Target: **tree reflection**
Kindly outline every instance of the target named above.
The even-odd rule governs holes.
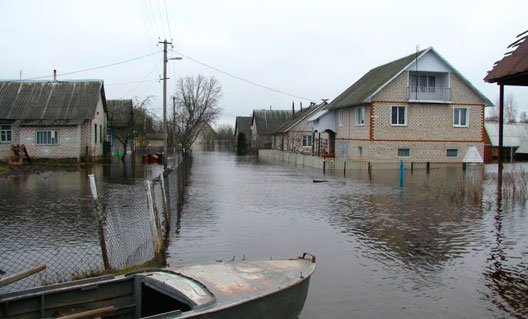
[[[503,208],[504,202],[503,198],[502,179],[498,178],[497,191],[496,210],[494,218],[494,231],[495,245],[491,250],[489,259],[490,263],[483,274],[487,281],[486,285],[491,291],[491,296],[486,296],[500,309],[508,313],[517,318],[524,318],[528,317],[528,266],[525,261],[521,257],[517,258],[509,256],[508,249],[504,242],[507,238],[504,232],[503,223],[504,214],[505,212]]]

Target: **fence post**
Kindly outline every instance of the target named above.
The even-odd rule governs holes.
[[[152,236],[153,244],[153,248],[156,255],[161,251],[161,244],[159,238],[159,233],[156,214],[154,206],[154,202],[152,194],[152,181],[148,180],[145,180],[145,183],[147,195],[147,208],[149,217],[151,224]]]
[[[399,178],[399,180],[400,187],[403,187],[404,181],[404,164],[403,160],[400,160]]]
[[[101,249],[105,270],[110,270],[111,266],[109,261],[108,254],[104,232],[104,213],[103,208],[98,198],[94,174],[88,174],[89,180],[91,193],[95,203],[98,222],[98,228],[99,238]]]
[[[170,219],[169,206],[168,197],[166,191],[165,178],[165,174],[163,173],[161,174],[160,175],[161,187],[162,193],[163,209],[165,224],[165,232],[167,232],[169,228],[170,223]]]

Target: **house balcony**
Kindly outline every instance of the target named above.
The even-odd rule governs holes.
[[[408,87],[408,101],[416,103],[451,103],[451,89],[443,87],[435,87],[423,86],[415,87],[417,86]]]

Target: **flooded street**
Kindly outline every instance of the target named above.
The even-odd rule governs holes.
[[[277,163],[261,163],[254,157],[237,157],[229,153],[211,152],[196,152],[194,156],[193,168],[183,205],[172,222],[167,261],[171,266],[222,259],[243,258],[295,257],[307,251],[317,256],[317,269],[312,279],[308,297],[301,318],[444,318],[523,318],[528,316],[528,223],[525,205],[511,202],[497,205],[496,182],[493,178],[493,167],[468,169],[465,173],[458,167],[434,169],[428,174],[423,170],[406,171],[404,188],[399,187],[398,170],[374,170],[371,177],[366,171],[347,171],[347,177],[324,175],[319,171]],[[326,181],[317,184],[313,180]]]

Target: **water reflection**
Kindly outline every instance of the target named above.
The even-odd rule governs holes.
[[[504,230],[505,214],[514,214],[516,213],[503,210],[504,205],[502,191],[502,185],[498,184],[497,191],[496,212],[493,225],[494,227],[495,242],[491,249],[489,259],[490,263],[483,273],[488,282],[485,285],[491,290],[488,296],[497,307],[517,318],[526,318],[528,314],[528,264],[525,257],[527,252],[518,251],[508,238],[508,233]],[[521,214],[524,219],[525,214]]]
[[[374,170],[370,177],[367,170],[347,171],[345,179],[341,172],[327,173],[297,166],[262,162],[253,157],[238,157],[228,153],[202,152],[194,154],[193,172],[178,221],[178,229],[171,239],[168,255],[170,265],[231,258],[245,254],[249,257],[293,256],[307,250],[318,256],[318,269],[313,279],[307,303],[301,318],[375,318],[387,315],[398,318],[444,317],[448,318],[507,317],[516,314],[526,315],[526,238],[527,220],[520,218],[524,208],[511,206],[503,217],[502,237],[501,245],[512,261],[513,251],[522,258],[506,267],[502,258],[500,266],[489,259],[490,254],[500,255],[493,247],[497,246],[495,212],[491,210],[496,200],[490,197],[496,184],[483,167],[464,170],[459,167],[434,168],[428,173],[424,170],[406,171],[404,187],[400,188],[398,170]],[[324,178],[327,183],[313,183]]]

